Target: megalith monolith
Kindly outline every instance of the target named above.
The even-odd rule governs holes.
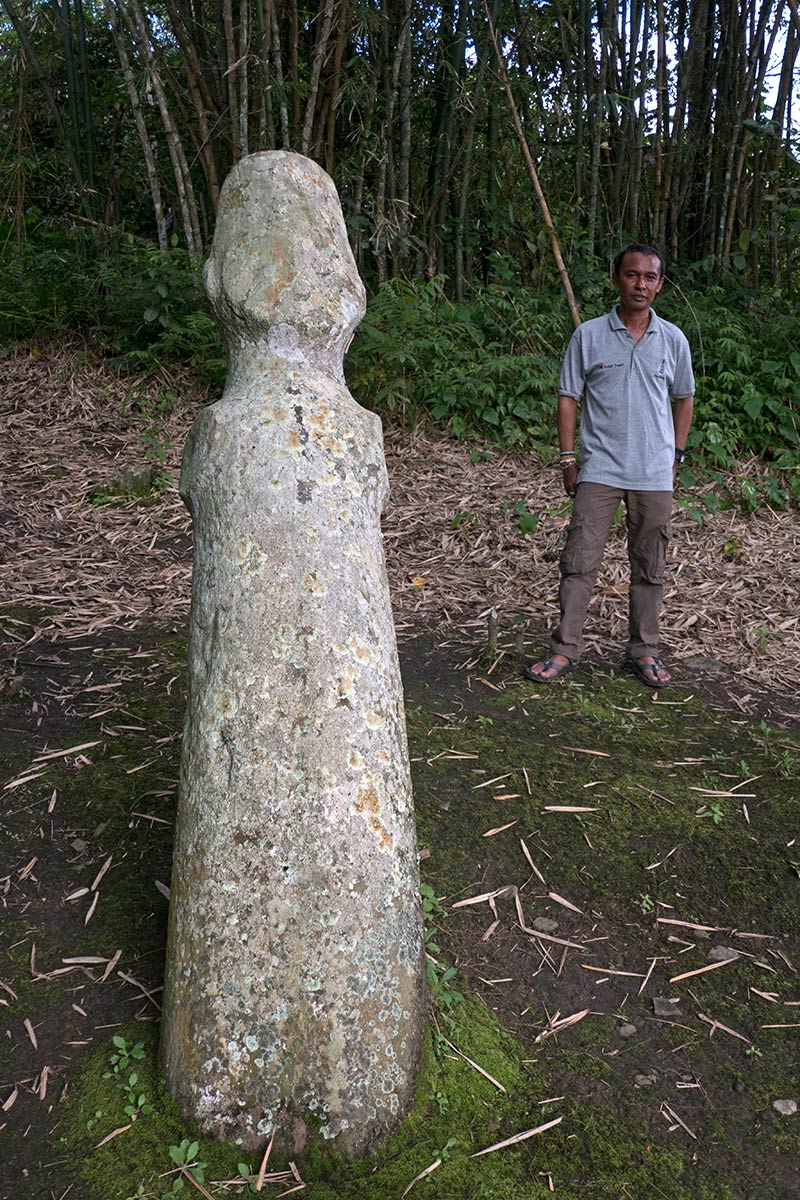
[[[193,516],[195,542],[189,648],[189,681],[171,895],[161,1054],[169,1090],[204,1131],[256,1150],[275,1133],[275,1148],[298,1154],[314,1130],[347,1155],[360,1155],[400,1122],[412,1100],[425,1013],[423,952],[417,856],[400,676],[379,523],[388,488],[380,420],[354,402],[343,380],[343,355],[365,308],[364,289],[351,254],[335,186],[321,168],[303,156],[283,151],[252,154],[237,165],[224,184],[205,284],[230,353],[224,396],[198,415],[186,444],[180,490]]]

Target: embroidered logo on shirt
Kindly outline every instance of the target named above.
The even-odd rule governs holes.
[[[605,370],[615,368],[622,368],[625,364],[621,362],[617,362],[615,363],[603,363],[597,364],[596,369],[599,370]]]

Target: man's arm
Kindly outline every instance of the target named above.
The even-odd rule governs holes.
[[[577,419],[577,400],[570,396],[559,394],[557,410],[557,425],[560,450],[563,452],[574,451]],[[565,492],[569,496],[574,496],[577,489],[578,465],[575,461],[563,467],[563,480]]]
[[[693,395],[673,400],[672,409],[673,423],[676,448],[683,449],[686,444],[692,421],[694,401]],[[677,459],[673,465],[673,479],[676,474],[678,465]]]

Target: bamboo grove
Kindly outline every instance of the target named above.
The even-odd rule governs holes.
[[[374,286],[391,278],[447,277],[455,297],[490,280],[504,261],[528,285],[554,273],[542,211],[533,193],[525,155],[535,172],[569,263],[605,262],[624,238],[645,239],[664,247],[670,259],[713,276],[738,271],[753,289],[768,287],[791,296],[800,248],[797,64],[800,30],[797,0],[443,0],[122,0],[0,0],[3,72],[0,84],[0,196],[4,247],[19,246],[38,224],[60,222],[88,231],[122,230],[163,247],[179,244],[199,260],[209,243],[222,180],[232,164],[247,152],[284,146],[314,156],[337,180],[360,269]]]

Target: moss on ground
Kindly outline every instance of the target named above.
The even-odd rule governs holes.
[[[643,1144],[639,1131],[596,1104],[547,1102],[547,1082],[540,1069],[525,1060],[523,1048],[479,1001],[473,997],[457,1007],[453,1040],[428,1039],[414,1109],[400,1130],[371,1158],[350,1164],[318,1143],[300,1167],[309,1200],[373,1200],[399,1198],[412,1180],[438,1159],[441,1164],[418,1184],[418,1195],[456,1200],[541,1200],[551,1195],[549,1178],[558,1180],[558,1195],[573,1200],[583,1197],[586,1179],[591,1180],[591,1194],[603,1200],[617,1200],[623,1183],[636,1196],[654,1195],[672,1200],[727,1200],[734,1195],[725,1184],[705,1174],[686,1152]],[[236,1148],[205,1139],[183,1123],[176,1105],[165,1092],[157,1061],[157,1030],[134,1025],[120,1031],[130,1048],[141,1043],[146,1055],[136,1066],[136,1090],[154,1110],[131,1121],[124,1111],[126,1096],[111,1073],[112,1043],[85,1061],[62,1116],[58,1148],[79,1164],[78,1175],[86,1200],[122,1200],[139,1195],[163,1197],[172,1187],[170,1148],[195,1137],[199,1144],[195,1159],[204,1164],[205,1182],[235,1179],[243,1162],[254,1177],[259,1166]],[[474,1154],[510,1136],[560,1119],[560,1123],[524,1143],[475,1158]],[[505,1096],[462,1056],[477,1062],[507,1090]],[[273,1159],[269,1170],[287,1169],[287,1164]],[[99,1144],[117,1129],[123,1130],[104,1145]],[[233,1184],[223,1195],[240,1191]]]
[[[787,830],[800,829],[800,748],[775,734],[765,749],[762,730],[696,703],[640,699],[626,681],[602,678],[587,685],[571,683],[535,700],[532,686],[514,683],[503,692],[503,708],[495,701],[459,725],[449,726],[419,707],[409,710],[410,744],[425,747],[413,767],[421,842],[429,848],[438,886],[447,886],[475,857],[474,828],[480,824],[485,831],[515,820],[509,841],[536,829],[547,849],[549,871],[588,903],[679,904],[686,919],[701,920],[708,907],[728,897],[732,925],[760,917],[767,933],[792,930],[800,896],[800,879],[787,844]],[[750,801],[727,793],[749,776],[758,776],[758,796]],[[649,865],[670,852],[670,872],[653,873]],[[566,804],[598,811],[569,814],[547,811]]]
[[[800,1064],[792,1030],[762,1030],[764,1024],[794,1023],[792,973],[771,951],[795,952],[785,936],[795,929],[800,880],[791,841],[800,824],[797,744],[783,735],[717,711],[674,691],[655,697],[629,682],[597,674],[547,691],[509,679],[496,691],[473,679],[469,705],[445,717],[442,699],[408,709],[410,739],[423,873],[449,913],[432,912],[443,960],[461,962],[463,973],[450,984],[468,995],[463,1004],[443,995],[419,1080],[418,1102],[402,1128],[370,1159],[351,1165],[318,1145],[300,1166],[310,1200],[398,1200],[411,1181],[439,1158],[441,1165],[414,1185],[411,1195],[446,1200],[545,1200],[552,1184],[561,1200],[666,1197],[671,1200],[787,1200],[800,1173],[800,1147],[793,1123],[776,1117],[771,1101],[793,1095]],[[69,946],[72,953],[162,954],[167,908],[153,882],[168,882],[185,644],[176,638],[163,651],[164,674],[128,690],[103,723],[119,731],[84,768],[50,767],[71,833],[90,843],[71,863],[68,881],[57,863],[40,865],[43,883],[62,872],[61,887],[88,886],[105,854],[115,856],[90,924],[72,921]],[[172,1186],[170,1147],[195,1137],[164,1090],[157,1060],[157,1027],[135,1023],[120,1032],[145,1046],[135,1089],[154,1110],[129,1122],[125,1096],[108,1075],[112,1043],[85,1055],[59,1114],[53,1149],[68,1158],[81,1200],[125,1200],[139,1191],[161,1198]],[[722,927],[729,941],[732,929],[771,935],[772,941],[736,943],[753,956],[675,987],[683,1009],[677,1021],[653,1023],[650,994],[592,991],[587,1019],[539,1045],[534,1040],[559,1006],[562,1016],[582,1006],[578,969],[531,971],[509,901],[499,911],[507,942],[481,941],[491,916],[486,906],[449,911],[454,901],[510,884],[519,887],[527,919],[545,911],[568,934],[572,915],[551,901],[528,867],[520,837],[556,892],[584,911],[581,920],[597,924],[598,961],[611,970],[639,970],[647,955],[673,955],[675,972],[707,963],[708,940],[669,945],[657,915]],[[234,1179],[244,1159],[238,1149],[199,1139],[206,1180]],[[562,1122],[515,1147],[472,1158],[479,1149],[559,1117]],[[25,987],[25,1014],[34,1020],[53,999],[54,984]],[[662,1115],[665,1100],[679,1110],[700,1140],[695,1143]],[[742,1036],[718,1031],[712,1040],[696,1015],[702,1012]],[[622,1045],[617,1031],[623,1018],[635,1020],[638,1036]],[[46,927],[36,938],[43,959],[57,947]],[[507,993],[484,978],[523,975]],[[504,1095],[460,1055],[467,1055],[504,1085]],[[634,1085],[634,1073],[653,1069],[653,1087]],[[129,1123],[131,1127],[100,1147],[103,1137]],[[234,1184],[217,1195],[240,1193]]]

